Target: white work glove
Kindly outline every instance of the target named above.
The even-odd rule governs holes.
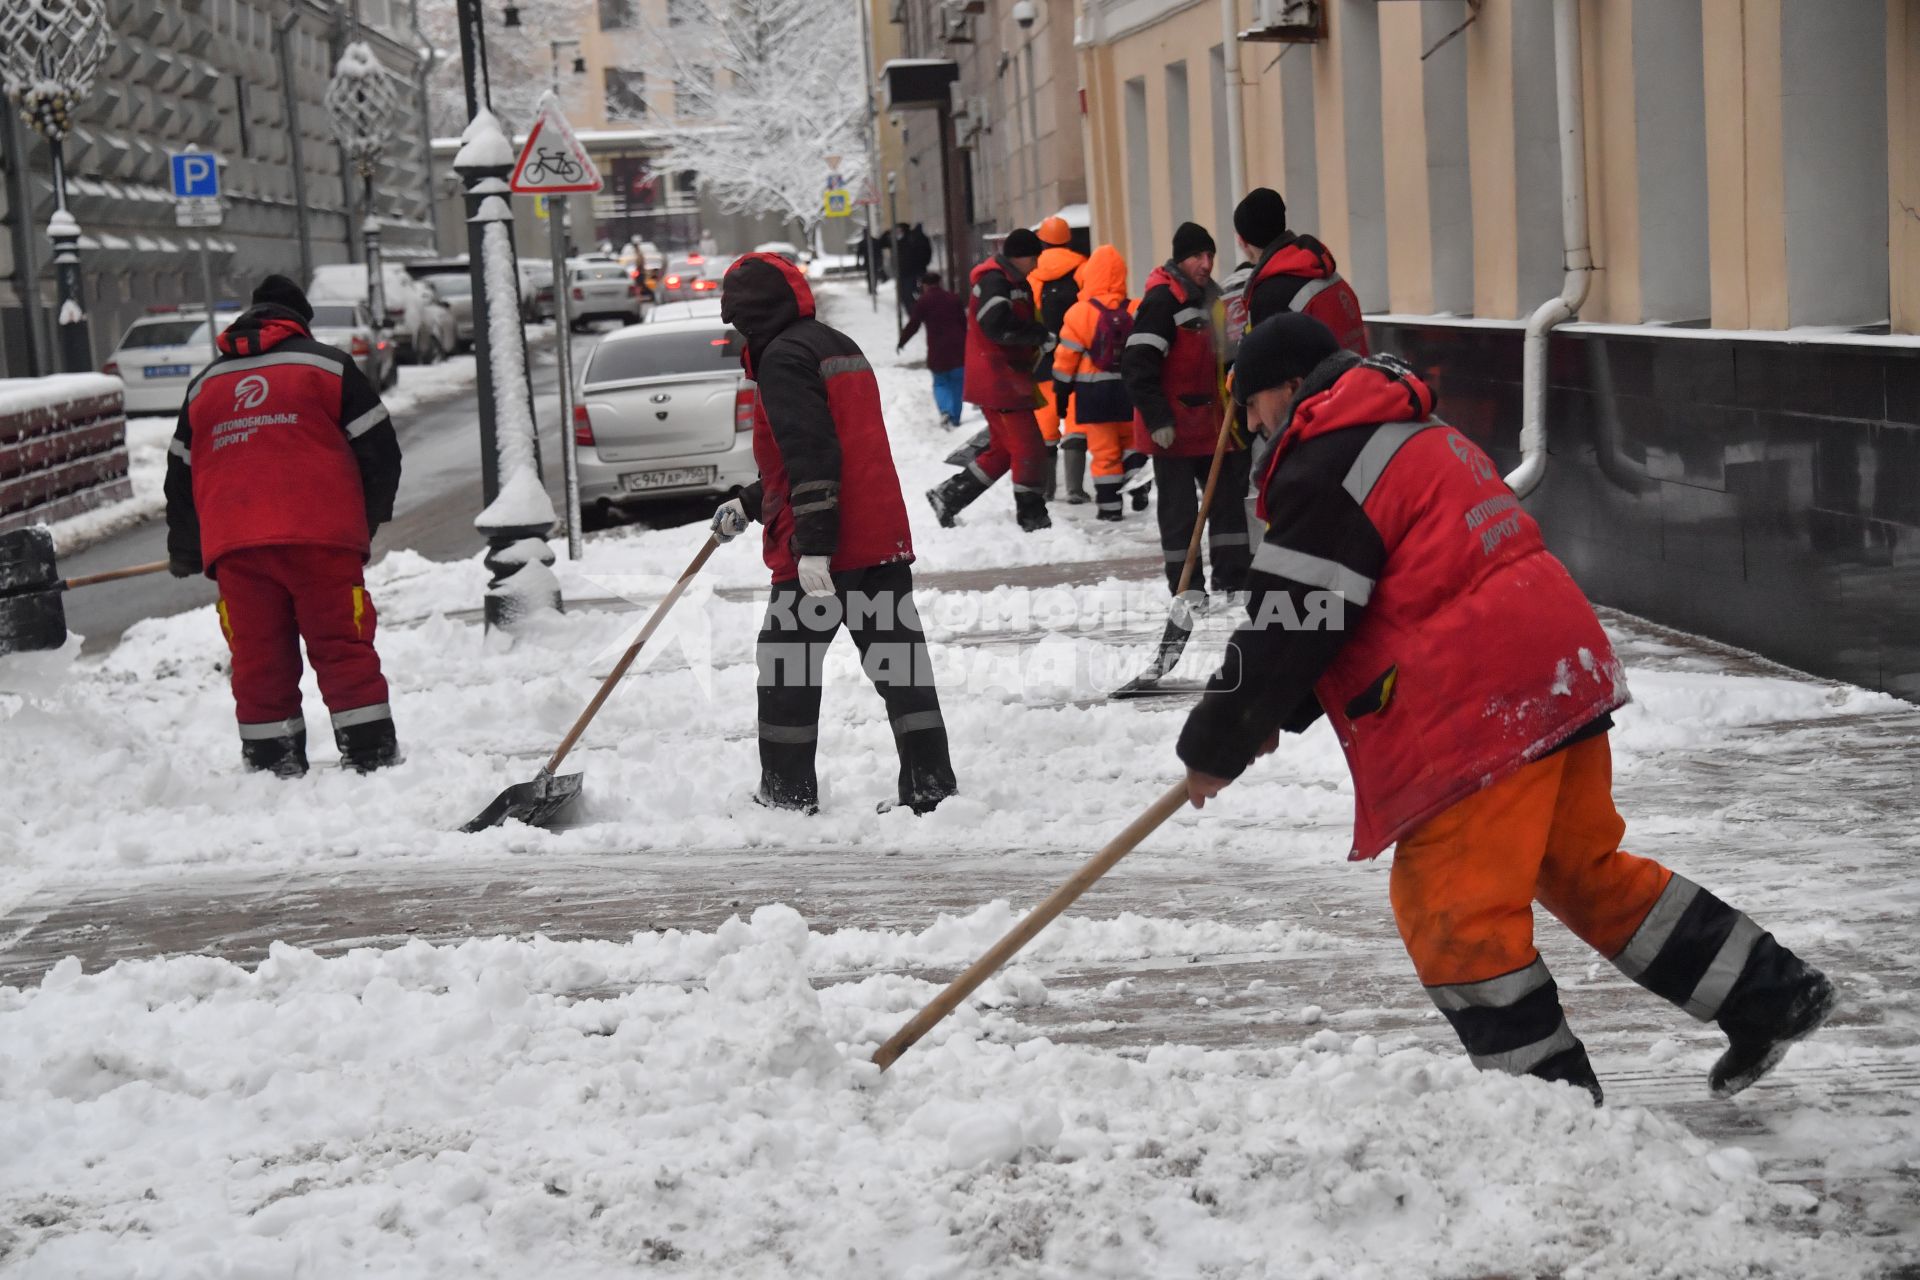
[[[1150,437],[1154,444],[1161,449],[1171,448],[1175,442],[1176,434],[1176,428],[1172,426],[1166,426],[1151,432]]]
[[[710,526],[713,537],[719,543],[724,544],[748,529],[750,522],[742,499],[734,498],[723,504],[716,510]]]
[[[799,582],[805,595],[809,597],[833,596],[836,589],[832,579],[829,556],[801,556],[798,563]]]

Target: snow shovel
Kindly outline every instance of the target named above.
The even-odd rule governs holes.
[[[1127,854],[1188,801],[1185,779],[1174,785],[1083,866],[1070,879],[1034,909],[877,1050],[871,1059],[883,1072],[951,1012]]]
[[[1110,694],[1115,699],[1150,696],[1158,692],[1158,683],[1178,661],[1194,627],[1193,609],[1187,593],[1198,562],[1199,549],[1221,471],[1235,411],[1231,401],[1223,418],[1183,567],[1165,629],[1148,669]]]
[[[58,577],[51,534],[41,526],[0,534],[0,657],[15,652],[58,650],[68,640],[62,593],[71,589],[166,571],[167,560],[65,579]]]
[[[551,756],[532,780],[508,787],[460,830],[470,833],[494,827],[512,817],[532,826],[545,826],[581,791],[583,774],[555,775],[567,756],[686,587],[721,544],[711,536],[656,607],[645,624]]]

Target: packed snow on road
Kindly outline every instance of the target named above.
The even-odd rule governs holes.
[[[1738,898],[1842,986],[1842,1014],[1750,1095],[1707,1104],[1704,1074],[1723,1040],[1594,963],[1542,912],[1539,935],[1611,1096],[1473,1070],[1422,997],[1391,924],[1382,867],[1344,865],[1352,801],[1340,752],[1325,724],[1291,739],[1203,812],[1183,811],[888,1073],[868,1063],[875,1047],[1181,773],[1172,750],[1187,701],[1109,702],[1098,696],[1136,671],[1167,614],[1151,513],[1096,527],[1090,507],[1055,506],[1052,530],[1020,535],[1004,483],[942,530],[918,494],[950,473],[925,374],[861,293],[827,288],[825,310],[874,358],[914,530],[920,609],[935,656],[961,793],[928,816],[874,810],[894,793],[893,737],[847,643],[837,645],[821,728],[822,811],[812,819],[755,806],[754,645],[765,581],[754,533],[719,552],[567,762],[587,783],[564,829],[456,830],[505,785],[531,777],[706,533],[701,526],[609,533],[558,570],[571,607],[509,635],[482,630],[485,567],[389,552],[368,570],[405,764],[364,778],[336,769],[318,732],[312,774],[293,783],[241,772],[215,610],[144,622],[97,659],[68,652],[1,660],[0,939],[29,934],[47,895],[108,888],[185,904],[222,876],[274,876],[347,896],[363,881],[452,883],[511,870],[531,884],[578,863],[613,869],[604,892],[731,902],[743,877],[798,885],[831,863],[845,899],[741,900],[734,918],[696,925],[642,911],[613,937],[544,937],[546,894],[504,935],[355,945],[351,920],[328,946],[276,945],[263,960],[160,953],[91,973],[67,958],[0,990],[0,1274],[22,1276],[785,1276],[1787,1277],[1874,1277],[1915,1259],[1920,1140],[1911,873],[1918,805],[1878,779],[1871,743],[1912,741],[1920,712],[1885,696],[1805,678],[1609,617],[1635,696],[1612,735],[1629,843]],[[1181,678],[1202,679],[1233,622],[1205,617]]]

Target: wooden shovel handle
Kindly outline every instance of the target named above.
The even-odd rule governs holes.
[[[1229,401],[1218,435],[1207,480],[1195,521],[1176,595],[1182,595],[1188,590],[1198,559],[1199,549],[1221,471],[1236,407]]]
[[[1040,904],[875,1052],[871,1060],[884,1071],[944,1018],[1138,844],[1176,812],[1188,800],[1185,780],[1170,788],[1048,898]]]
[[[544,772],[550,774],[556,773],[566,757],[681,594],[721,544],[711,534],[707,541],[660,602],[637,637],[625,652],[546,764]]]
[[[134,566],[66,579],[61,584],[62,589],[69,590],[81,587],[152,574],[167,570],[170,561],[162,560]]]

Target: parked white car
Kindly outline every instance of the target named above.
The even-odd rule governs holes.
[[[314,313],[309,328],[316,340],[346,351],[370,382],[378,389],[387,389],[397,382],[397,361],[392,342],[378,334],[371,325],[364,304],[323,301],[311,303]]]
[[[759,478],[751,447],[755,391],[741,369],[744,338],[714,318],[652,323],[607,333],[595,347],[582,374],[573,417],[583,518],[591,527],[606,523],[613,509],[690,496],[735,494]]]
[[[718,320],[722,310],[720,297],[708,292],[690,300],[658,303],[648,310],[646,322],[650,324],[663,322],[702,319]]]
[[[209,336],[209,316],[204,308],[183,309],[162,305],[148,308],[148,313],[133,322],[102,366],[102,372],[119,377],[124,385],[125,412],[130,416],[178,413],[188,385],[214,358]],[[236,305],[214,313],[221,329],[241,312]]]
[[[399,263],[383,262],[383,286],[388,324],[400,360],[407,363],[436,364],[458,345],[454,316],[429,285],[413,279]],[[310,301],[368,302],[365,265],[349,263],[318,266],[307,291]]]

